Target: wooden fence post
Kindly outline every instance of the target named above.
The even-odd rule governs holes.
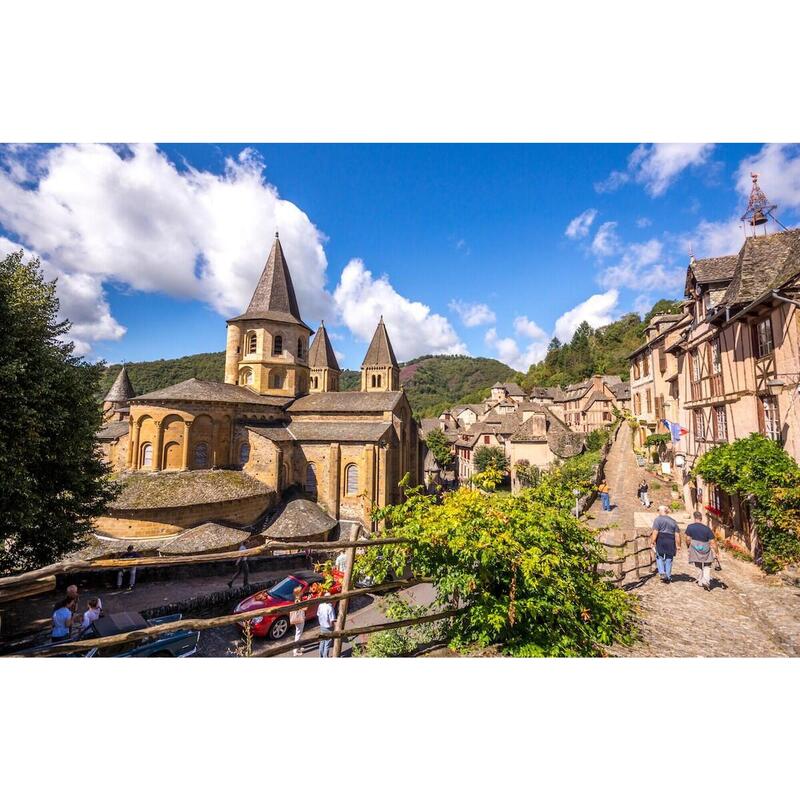
[[[356,548],[348,548],[346,555],[345,568],[341,591],[346,592],[350,590],[354,563],[356,551]],[[340,632],[344,630],[349,602],[349,598],[345,598],[340,601],[334,626],[335,631]],[[339,637],[334,640],[332,657],[337,658],[341,656],[343,637]],[[348,540],[352,542],[357,538],[357,534],[360,526],[351,525],[350,532]]]

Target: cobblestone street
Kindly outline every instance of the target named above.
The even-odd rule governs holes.
[[[788,585],[777,577],[766,575],[752,563],[741,561],[723,552],[720,557],[722,571],[713,571],[712,592],[703,591],[695,582],[697,570],[688,563],[685,546],[679,552],[673,564],[673,583],[662,584],[654,571],[622,584],[639,599],[641,614],[641,640],[631,647],[614,647],[612,655],[627,657],[675,657],[698,656],[736,657],[767,657],[800,655],[800,588]],[[602,512],[599,499],[589,509],[592,527],[612,526],[610,534],[631,537],[637,532],[643,542],[659,502],[670,503],[669,482],[655,489],[653,477],[637,466],[627,426],[623,426],[610,452],[606,467],[606,479],[611,490],[612,511]],[[643,475],[650,482],[653,505],[649,512],[643,509],[637,498],[636,489]],[[685,511],[672,514],[684,531],[689,518]]]

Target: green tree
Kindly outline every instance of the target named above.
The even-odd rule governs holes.
[[[729,494],[737,494],[749,504],[762,550],[762,567],[770,573],[788,564],[800,561],[800,489],[800,467],[777,443],[759,434],[752,434],[748,437],[714,447],[697,459],[693,472]]]
[[[508,654],[518,656],[584,656],[601,654],[604,646],[632,639],[633,603],[625,592],[612,587],[597,569],[606,557],[593,532],[570,513],[575,500],[569,491],[546,475],[538,486],[515,495],[505,493],[487,494],[466,487],[436,498],[411,489],[404,504],[382,508],[374,516],[383,526],[379,536],[406,537],[411,543],[370,548],[357,560],[357,572],[382,582],[391,569],[398,573],[409,565],[413,574],[429,576],[436,590],[436,609],[462,609],[443,633],[452,647],[499,645]]]
[[[505,453],[504,449],[498,446],[482,446],[477,448],[474,453],[474,467],[477,472],[482,473],[491,467],[500,472],[504,473],[508,471],[509,463]]]
[[[444,432],[440,429],[436,428],[429,432],[425,439],[425,444],[431,452],[433,456],[440,468],[445,469],[449,468],[453,461],[453,457],[450,444]]]
[[[92,518],[102,513],[115,492],[97,452],[95,434],[102,423],[97,397],[103,366],[89,364],[73,355],[73,344],[63,341],[70,328],[70,322],[57,322],[59,305],[54,282],[44,281],[37,258],[25,264],[22,251],[8,255],[0,264],[0,395],[2,402],[0,430],[0,572],[33,569],[54,561],[70,550],[92,528]]]

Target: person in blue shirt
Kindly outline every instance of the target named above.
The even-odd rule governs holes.
[[[719,558],[719,548],[713,532],[708,526],[702,523],[702,515],[699,511],[693,514],[695,521],[686,527],[685,536],[689,563],[695,565],[699,570],[699,575],[695,582],[706,591],[711,591],[711,566],[715,557]]]
[[[671,583],[672,562],[680,546],[679,526],[676,521],[667,515],[668,509],[665,505],[660,505],[658,509],[659,515],[654,520],[651,535],[651,545],[655,548],[657,568],[661,581],[667,584]]]
[[[60,606],[53,612],[52,621],[51,640],[55,643],[65,641],[69,639],[73,622],[73,617],[77,607],[77,599],[68,599],[67,602]]]

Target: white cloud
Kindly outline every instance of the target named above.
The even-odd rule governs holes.
[[[394,350],[399,360],[406,360],[424,354],[467,354],[467,348],[459,339],[450,322],[443,316],[433,313],[427,305],[405,298],[396,291],[385,275],[375,279],[360,259],[353,259],[346,265],[333,295],[341,320],[357,338],[364,342],[369,342],[376,328],[379,318],[383,315]]]
[[[143,292],[162,292],[175,297],[200,300],[224,315],[240,313],[246,306],[264,264],[276,229],[280,231],[302,312],[311,321],[330,315],[332,301],[325,289],[327,261],[322,245],[324,237],[299,207],[280,198],[277,189],[264,181],[264,165],[251,150],[243,150],[237,159],[227,159],[221,176],[185,165],[179,170],[156,146],[148,144],[119,147],[81,144],[42,148],[3,148],[0,172],[0,224],[29,250],[39,252],[55,274],[72,277],[59,282],[59,294],[67,307],[81,297],[84,311],[91,312],[92,296],[97,300],[94,316],[75,328],[75,335],[86,334],[86,343],[119,336],[119,329],[103,300],[102,285],[110,281]]]
[[[698,166],[706,162],[714,148],[714,144],[640,144],[629,157],[629,169],[637,183],[644,184],[646,191],[653,197],[661,196],[682,171],[691,166]]]
[[[604,293],[595,294],[560,316],[555,324],[554,335],[563,342],[570,341],[575,331],[582,322],[586,321],[594,328],[609,324],[618,316],[617,307],[619,296],[618,290],[612,288]]]
[[[656,290],[664,296],[680,291],[683,287],[685,275],[685,266],[675,267],[664,264],[662,259],[663,249],[662,243],[654,238],[645,242],[628,244],[623,248],[618,262],[605,268],[598,277],[599,284],[606,289],[628,288],[642,293]]]
[[[583,238],[588,235],[590,229],[597,215],[597,209],[591,208],[586,210],[570,221],[565,231],[565,235],[571,239],[578,239]]]
[[[636,297],[633,302],[633,310],[641,316],[646,314],[652,309],[654,302],[651,296],[642,294]]]
[[[527,316],[521,316],[514,319],[514,328],[518,335],[524,336],[533,339],[547,339],[547,333],[538,325],[533,321],[528,319]]]
[[[91,343],[100,340],[120,340],[124,335],[127,329],[114,320],[100,279],[95,276],[85,274],[61,272],[48,262],[40,258],[42,272],[47,280],[57,279],[57,293],[60,303],[59,315],[61,319],[67,319],[73,324],[67,338],[73,341],[76,355],[87,355],[91,350]],[[37,253],[24,248],[20,244],[0,236],[0,259],[4,259],[7,254],[25,249],[25,261],[37,257]]]
[[[646,191],[653,197],[661,196],[684,169],[689,167],[698,166],[707,162],[714,148],[714,144],[639,144],[629,157],[627,171],[612,171],[608,178],[593,185],[597,193],[613,192],[632,179],[645,186]]]
[[[737,217],[733,217],[727,220],[712,222],[704,220],[699,223],[693,235],[687,243],[693,250],[696,258],[713,257],[736,254],[741,248],[745,236],[742,221]]]
[[[647,217],[638,217],[635,223],[638,228],[642,228],[649,227],[653,222]]]
[[[607,193],[614,192],[629,181],[630,177],[626,172],[614,170],[610,174],[605,180],[594,183],[594,188],[597,193]]]
[[[461,238],[455,242],[455,249],[467,256],[471,254],[471,250],[467,243],[465,239]]]
[[[496,318],[495,314],[488,305],[481,303],[471,303],[464,301],[454,299],[449,303],[448,307],[458,315],[465,326],[470,327],[474,327],[495,322]]]
[[[484,338],[485,344],[496,352],[499,359],[518,371],[526,372],[531,364],[540,362],[546,355],[550,337],[539,326],[524,317],[518,317],[515,321],[515,329],[518,335],[534,338],[527,346],[520,346],[516,340],[510,337],[500,337],[495,328],[488,329]],[[585,321],[595,328],[611,323],[619,316],[618,309],[619,293],[615,288],[604,293],[593,295],[560,316],[556,322],[552,336],[558,337],[562,342],[569,342],[578,326]]]
[[[591,245],[591,249],[592,253],[599,257],[604,257],[609,256],[617,252],[620,246],[620,241],[616,231],[617,223],[612,221],[604,223],[598,228]]]
[[[540,341],[534,342],[521,349],[515,340],[509,337],[499,337],[494,327],[486,332],[484,340],[487,345],[496,351],[498,359],[521,372],[526,372],[531,364],[541,361],[547,353],[547,343]]]
[[[777,204],[778,208],[774,213],[780,219],[780,211],[800,211],[800,145],[767,144],[755,155],[745,159],[740,163],[737,173],[737,188],[743,199],[740,215],[744,212],[752,186],[751,172],[757,173],[759,185],[771,203]]]

